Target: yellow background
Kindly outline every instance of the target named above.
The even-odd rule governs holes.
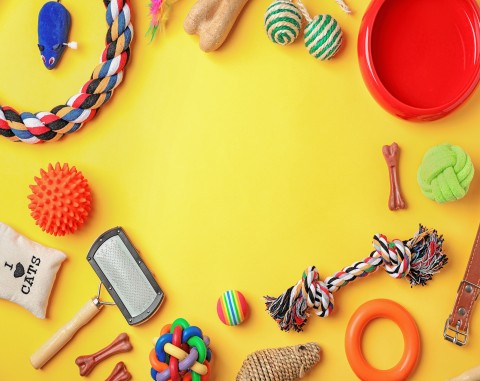
[[[79,378],[75,357],[95,352],[124,330],[130,335],[135,351],[112,358],[96,368],[89,380],[104,380],[119,360],[125,362],[136,380],[149,380],[148,356],[152,339],[164,325],[181,315],[211,336],[215,360],[212,381],[232,381],[246,355],[258,349],[316,341],[323,347],[322,361],[304,380],[356,380],[344,353],[345,329],[351,315],[362,303],[375,298],[391,298],[410,310],[421,331],[422,355],[412,380],[444,380],[480,363],[480,307],[474,312],[469,345],[461,348],[442,340],[443,325],[453,306],[457,286],[464,273],[479,220],[480,175],[475,177],[466,199],[441,206],[423,197],[416,182],[416,172],[424,152],[433,145],[447,142],[464,147],[479,168],[480,93],[475,93],[465,106],[443,120],[424,124],[409,123],[391,116],[377,105],[365,88],[358,68],[356,43],[358,30],[367,2],[350,2],[355,14],[347,17],[333,1],[306,1],[310,14],[329,13],[339,20],[346,36],[342,52],[332,62],[318,62],[309,56],[300,40],[288,48],[272,44],[263,31],[263,14],[270,1],[250,0],[221,50],[207,55],[198,49],[198,39],[183,32],[183,21],[194,0],[180,0],[173,8],[167,31],[150,44],[144,36],[148,26],[148,0],[133,1],[132,10],[136,35],[125,81],[98,115],[79,132],[57,143],[32,146],[0,140],[0,219],[33,240],[64,251],[68,256],[58,275],[45,320],[40,320],[11,302],[0,301],[0,380],[73,380]],[[79,42],[79,50],[66,52],[57,70],[45,70],[36,47],[36,19],[43,1],[2,0],[0,16],[0,102],[22,111],[45,111],[68,100],[89,77],[102,50],[106,26],[102,1],[63,1],[73,16],[71,39]],[[420,222],[443,233],[450,264],[426,287],[411,288],[405,280],[394,280],[381,271],[335,294],[336,309],[328,319],[311,318],[304,333],[282,333],[264,310],[262,295],[278,295],[298,280],[305,267],[316,264],[323,278],[371,253],[371,236],[377,232],[404,239],[412,235]],[[97,278],[84,257],[98,235],[117,224],[124,227],[168,297],[160,312],[144,325],[129,328],[119,310],[107,308],[41,371],[34,371],[28,357],[96,292]],[[57,161],[77,166],[92,185],[94,207],[87,224],[74,235],[60,238],[44,234],[29,215],[28,202],[29,186],[41,168]],[[364,345],[367,356],[374,365],[385,368],[395,365],[404,347],[399,329],[389,321],[377,321],[367,329]],[[388,211],[388,174],[380,147],[395,140],[401,147],[400,179],[408,206],[407,211]],[[251,306],[251,318],[240,327],[226,327],[216,318],[216,298],[226,289],[241,289]]]

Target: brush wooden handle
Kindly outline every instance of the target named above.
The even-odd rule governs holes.
[[[479,381],[480,379],[480,366],[478,366],[456,377],[449,380],[450,381]]]
[[[40,369],[53,357],[72,339],[76,332],[96,316],[100,310],[101,305],[97,305],[93,299],[87,302],[77,313],[71,320],[62,327],[43,344],[30,358],[30,362],[35,369]]]

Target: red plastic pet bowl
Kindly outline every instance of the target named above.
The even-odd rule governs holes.
[[[480,78],[480,10],[475,0],[373,0],[362,21],[358,42],[358,52],[361,71],[365,82],[369,90],[378,103],[391,113],[404,119],[420,121],[433,120],[446,116],[466,100],[475,88]]]

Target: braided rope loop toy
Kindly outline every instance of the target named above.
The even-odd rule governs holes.
[[[289,288],[286,292],[277,298],[266,296],[265,301],[267,310],[277,323],[281,330],[288,331],[292,328],[296,331],[301,331],[309,316],[308,309],[312,308],[317,310],[316,314],[321,317],[327,317],[333,309],[334,303],[333,292],[357,279],[373,273],[383,266],[388,274],[394,278],[407,278],[412,286],[419,285],[424,285],[449,261],[443,250],[443,236],[437,234],[436,230],[426,228],[420,224],[419,229],[411,239],[406,241],[396,240],[389,242],[385,236],[380,234],[374,235],[373,240],[374,251],[362,261],[356,262],[322,281],[315,266],[308,267],[302,275],[302,279],[294,286]]]
[[[89,81],[84,84],[79,93],[73,96],[63,105],[56,106],[49,112],[38,112],[34,114],[27,112],[19,113],[10,106],[0,106],[0,135],[14,142],[20,141],[33,144],[50,141],[57,141],[65,135],[77,131],[87,122],[93,118],[100,107],[107,103],[116,87],[122,82],[125,68],[128,62],[130,54],[130,46],[133,36],[133,27],[131,23],[131,16],[129,0],[103,0],[106,10],[106,19],[108,26],[106,37],[106,46],[101,56],[101,62],[94,70]]]
[[[149,359],[152,367],[151,374],[153,380],[160,381],[208,381],[210,374],[210,368],[209,364],[211,360],[212,354],[209,348],[210,341],[208,337],[203,335],[201,329],[195,326],[190,326],[188,322],[182,318],[178,318],[170,325],[165,325],[161,331],[161,336],[156,340],[155,347],[151,352]]]

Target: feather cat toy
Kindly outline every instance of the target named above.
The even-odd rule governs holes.
[[[171,5],[177,0],[151,0],[149,8],[149,12],[151,17],[151,20],[147,35],[150,35],[150,41],[152,41],[158,29],[163,30],[169,16]]]
[[[42,60],[46,68],[50,70],[54,68],[58,63],[64,51],[67,46],[74,49],[78,48],[76,42],[67,42],[71,24],[71,19],[69,11],[59,2],[51,1],[44,4],[39,13],[38,22],[38,47],[40,51]]]

